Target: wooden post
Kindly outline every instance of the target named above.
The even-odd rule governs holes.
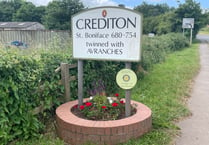
[[[69,71],[69,65],[66,63],[61,63],[61,71],[62,83],[64,86],[64,92],[65,90],[64,94],[65,102],[71,101],[70,100],[70,91],[69,78],[70,80]]]
[[[129,117],[131,114],[131,90],[126,90],[125,95],[125,113],[126,117]],[[126,62],[125,64],[125,68],[130,69],[131,69],[131,63],[130,62]]]

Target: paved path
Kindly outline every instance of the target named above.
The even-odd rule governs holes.
[[[200,35],[199,37],[202,41],[203,40],[199,50],[200,50],[200,61],[201,67],[199,73],[195,79],[194,82],[193,89],[191,93],[191,97],[188,101],[188,106],[192,113],[192,116],[182,121],[177,124],[181,129],[181,133],[179,137],[177,137],[175,145],[209,145],[209,44],[207,43],[206,43],[209,38],[208,39],[204,37],[202,40]]]

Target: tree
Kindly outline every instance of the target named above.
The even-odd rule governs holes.
[[[157,26],[157,32],[155,33],[160,34],[164,34],[172,32],[173,22],[174,13],[175,12],[171,11],[164,14],[160,15],[156,18],[156,22],[158,20],[159,22]]]
[[[142,4],[134,8],[134,10],[135,10],[142,13],[145,18],[148,17],[153,16],[157,16],[165,13],[171,10],[167,4],[162,4],[152,5],[148,4],[145,2],[142,3]]]
[[[38,6],[40,7],[36,7],[35,18],[36,21],[42,23],[43,25],[43,18],[45,15],[46,7],[44,6]]]
[[[51,2],[50,2],[47,7],[46,10],[46,14],[43,19],[45,26],[49,29],[67,30],[71,28],[70,22],[71,20],[71,16],[76,13],[80,11],[80,10],[84,8],[83,4],[78,0],[55,0]]]
[[[156,16],[152,16],[150,17],[144,18],[143,25],[143,33],[146,34],[150,33],[154,33],[158,35],[165,34],[171,32],[172,32],[173,23],[172,18],[173,20],[174,12],[172,11],[168,12],[167,13]]]
[[[201,28],[203,27],[203,15],[201,13],[200,3],[198,3],[194,0],[186,0],[184,4],[180,4],[179,6],[180,7],[176,9],[175,14],[175,19],[174,24],[175,22],[173,29],[174,32],[181,32],[182,30],[182,24],[183,18],[194,18],[195,21],[193,35],[196,36],[196,35],[200,29]]]
[[[0,1],[0,21],[5,22],[12,21],[13,14],[17,13],[16,12],[21,6],[23,2],[22,0],[16,0],[14,1]]]
[[[13,19],[11,20],[16,21],[26,21],[37,22],[41,22],[42,15],[44,15],[45,8],[43,7],[36,7],[33,3],[29,2],[26,2],[22,4],[22,5],[13,16]]]

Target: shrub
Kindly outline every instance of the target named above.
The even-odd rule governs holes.
[[[142,61],[141,63],[142,67],[146,70],[151,69],[154,64],[159,63],[165,60],[167,54],[172,52],[180,50],[188,46],[189,46],[189,41],[181,34],[171,33],[169,33],[164,35],[153,37],[144,36],[142,40]]]
[[[0,119],[0,144],[6,144],[10,141],[19,138],[27,139],[38,135],[44,128],[43,120],[47,117],[46,111],[37,115],[34,115],[32,110],[40,105],[44,105],[44,109],[51,110],[55,109],[62,102],[59,98],[63,98],[63,86],[60,85],[60,73],[55,73],[54,70],[59,66],[61,62],[71,63],[75,63],[70,54],[64,52],[63,50],[59,51],[47,51],[29,54],[27,51],[26,55],[22,55],[28,50],[4,49],[0,48],[0,53]],[[181,50],[190,43],[180,34],[165,34],[167,35],[158,36],[150,38],[145,36],[143,37],[142,46],[142,61],[139,63],[133,63],[133,69],[136,71],[142,68],[147,71],[147,70],[151,69],[154,64],[164,61],[167,53],[171,53],[172,51]],[[107,95],[111,95],[118,90],[115,80],[116,73],[121,69],[125,67],[123,62],[100,61],[85,61],[84,63],[84,93],[86,97],[90,97],[90,91],[94,86],[94,81],[100,80],[104,84]],[[77,81],[73,81],[71,84],[71,89],[72,99],[77,99]],[[77,69],[71,71],[72,76],[77,74]],[[138,79],[144,74],[139,72],[138,75]]]
[[[38,106],[43,105],[45,109],[51,109],[53,103],[56,106],[62,102],[57,99],[63,96],[63,88],[59,82],[60,78],[60,74],[56,74],[54,71],[59,65],[61,61],[68,61],[69,64],[72,60],[69,57],[57,54],[45,54],[43,53],[39,59],[29,56],[19,55],[18,50],[12,49],[4,50],[0,49],[0,58],[1,56],[0,65],[0,117],[0,143],[5,144],[17,138],[21,138],[26,139],[33,136],[37,137],[44,128],[43,122],[39,121],[40,115],[33,115],[33,109]]]
[[[9,51],[0,51],[0,58],[1,56],[0,65],[0,107],[1,105],[0,114],[1,119],[0,124],[0,142],[7,145],[7,142],[20,137],[20,138],[28,139],[31,135],[36,136],[43,127],[37,119],[37,116],[33,115],[29,112],[35,105],[37,100],[39,100],[34,92],[35,92],[39,82],[38,83],[39,78],[35,77],[42,71],[38,68],[42,66],[38,62],[38,61],[28,57],[18,56],[17,53]]]

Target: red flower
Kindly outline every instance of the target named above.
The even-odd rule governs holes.
[[[87,107],[92,106],[92,103],[90,102],[86,102],[85,104]]]
[[[113,108],[114,107],[117,107],[118,105],[118,103],[112,103]]]
[[[83,105],[82,104],[79,108],[81,109],[79,110],[82,110],[86,107]]]
[[[115,97],[119,97],[119,94],[117,93],[116,92]]]
[[[106,109],[108,107],[106,106],[102,106],[102,109]]]
[[[78,104],[73,107],[74,108],[78,108]]]
[[[121,100],[120,102],[121,104],[125,104],[124,100]]]

